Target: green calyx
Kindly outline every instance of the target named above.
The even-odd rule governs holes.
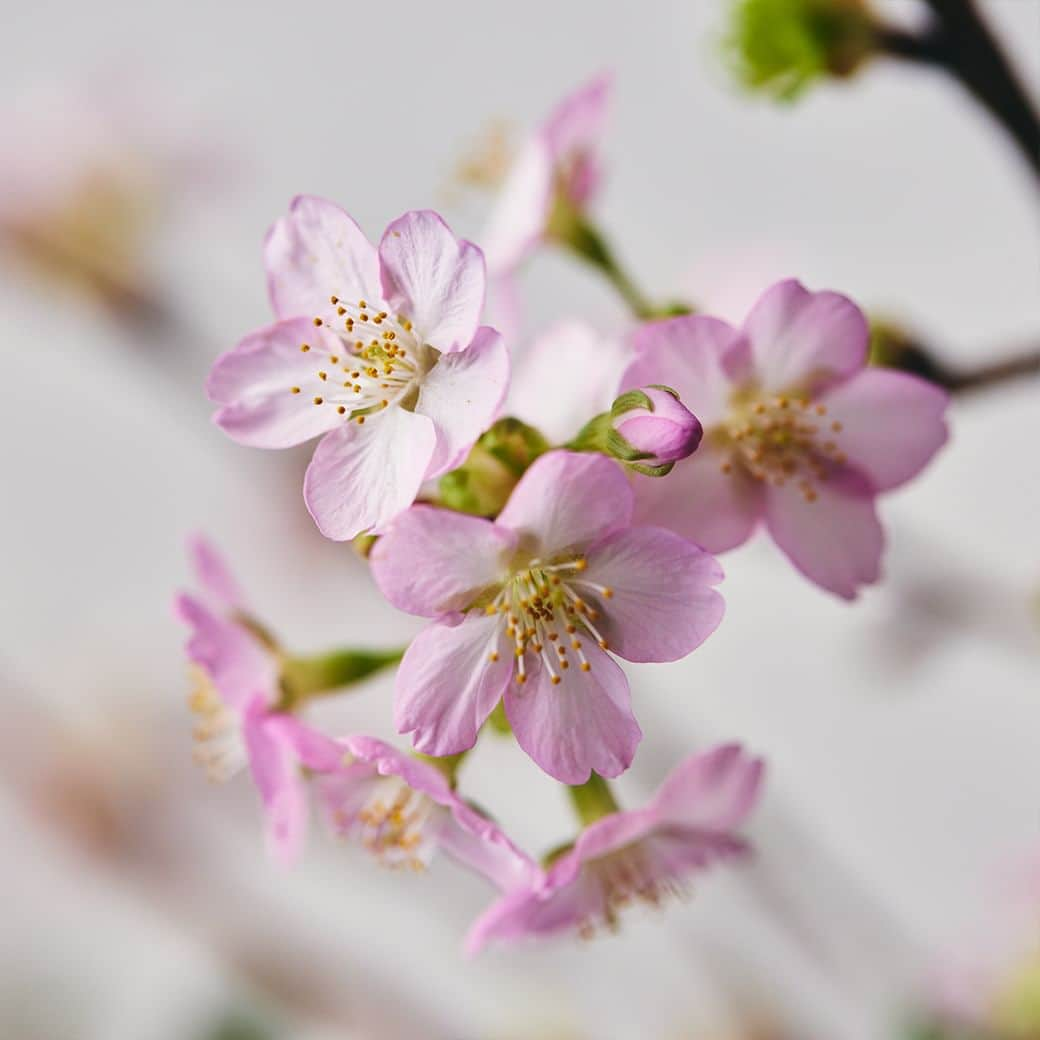
[[[340,649],[328,653],[311,656],[284,656],[281,661],[280,682],[282,695],[277,710],[284,712],[295,712],[306,702],[317,697],[333,694],[346,687],[356,684],[378,672],[399,663],[404,653],[403,649],[379,650]]]
[[[514,418],[507,417],[497,421],[476,443],[462,466],[441,477],[438,488],[440,504],[454,510],[480,516],[493,517],[501,511],[519,479],[534,460],[549,449],[549,443],[538,430]]]
[[[636,389],[625,392],[615,399],[610,410],[593,417],[564,448],[580,452],[599,452],[624,463],[634,470],[648,476],[663,476],[670,472],[675,464],[670,462],[659,466],[647,466],[644,462],[652,456],[633,447],[615,428],[615,421],[629,412],[639,409],[651,412],[655,410],[652,400],[642,389]],[[678,400],[678,395],[671,387],[652,383],[651,388],[667,392]]]
[[[568,792],[575,812],[584,827],[606,816],[619,811],[619,806],[612,793],[606,780],[594,772],[584,784],[568,787]]]
[[[734,0],[730,31],[725,44],[737,77],[747,89],[767,93],[782,101],[794,100],[815,81],[824,77],[848,77],[856,71],[875,49],[876,22],[864,0]]]

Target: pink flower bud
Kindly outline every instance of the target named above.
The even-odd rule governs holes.
[[[681,402],[676,394],[665,388],[649,386],[625,394],[615,402],[613,413],[613,428],[631,448],[645,456],[639,460],[642,465],[656,467],[676,462],[692,454],[698,448],[703,432],[701,423]]]

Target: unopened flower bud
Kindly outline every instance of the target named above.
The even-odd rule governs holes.
[[[620,395],[611,408],[611,425],[615,437],[610,438],[608,444],[616,455],[645,472],[668,467],[693,453],[701,441],[703,430],[700,422],[681,402],[673,390],[661,386],[649,386]]]

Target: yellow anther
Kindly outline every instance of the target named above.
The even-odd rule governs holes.
[[[303,343],[300,348],[301,352],[307,353],[311,348],[309,344]]]
[[[295,386],[291,388],[291,393],[295,394],[299,394],[301,392],[301,388],[297,386]]]
[[[313,403],[316,405],[321,405],[323,402],[323,398],[320,396],[315,396],[313,399]]]

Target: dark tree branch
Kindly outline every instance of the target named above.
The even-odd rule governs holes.
[[[893,57],[939,67],[958,80],[1004,129],[1013,140],[1038,181],[1040,181],[1040,116],[1005,55],[972,0],[926,0],[934,15],[932,25],[919,35],[888,27],[878,29],[877,48]]]

